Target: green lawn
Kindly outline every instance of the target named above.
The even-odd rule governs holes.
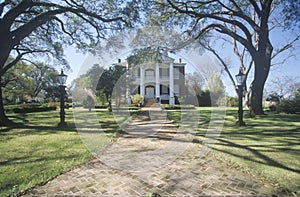
[[[93,158],[86,147],[82,142],[78,134],[74,123],[72,110],[66,110],[66,121],[70,127],[66,129],[56,128],[59,121],[59,110],[54,111],[22,114],[8,114],[12,120],[23,124],[15,128],[0,127],[0,196],[13,195],[20,191],[41,183],[86,161]],[[103,122],[110,125],[115,128],[116,126],[113,116],[104,111],[98,112],[99,118]],[[112,139],[113,135],[111,130],[107,136]]]
[[[224,125],[220,135],[211,133],[208,137],[207,135],[208,129],[211,117],[211,108],[199,108],[199,115],[200,119],[197,134],[197,139],[195,143],[202,144],[205,140],[211,148],[210,154],[216,157],[234,164],[238,168],[254,175],[264,180],[272,183],[278,192],[289,193],[293,192],[300,195],[300,115],[268,113],[264,116],[252,118],[247,118],[247,111],[245,117],[246,127],[238,127],[234,125],[237,117],[237,109],[233,108],[227,108]],[[179,118],[189,111],[170,110],[167,115],[181,125],[181,118]],[[212,140],[207,141],[208,138]]]
[[[249,118],[245,117],[246,127],[235,127],[237,109],[231,108],[227,109],[226,114],[225,123],[222,129],[220,136],[216,133],[211,132],[209,136],[206,135],[208,126],[217,126],[210,121],[212,108],[199,108],[199,123],[197,131],[197,140],[193,140],[200,145],[209,138],[217,137],[217,140],[207,141],[212,150],[209,154],[213,156],[228,162],[240,169],[256,176],[267,182],[271,182],[279,192],[300,192],[300,150],[300,115],[277,114],[270,113],[263,117]],[[66,110],[66,120],[69,125],[69,129],[60,129],[56,127],[59,120],[59,111],[22,114],[9,114],[10,118],[24,125],[14,128],[0,127],[0,196],[11,195],[25,189],[41,183],[86,161],[92,158],[90,153],[82,142],[83,136],[78,135],[73,118],[72,110]],[[116,117],[106,111],[99,110],[95,119],[99,119],[107,137],[110,139],[115,136],[119,128],[115,121],[116,118],[121,122],[125,117]],[[181,115],[188,114],[190,110],[168,110],[168,116],[180,124]],[[85,110],[82,113],[83,122],[91,119],[92,113]],[[213,117],[218,116],[216,120],[222,119],[222,113],[213,113]],[[86,140],[91,141],[96,140],[93,135],[88,135]],[[87,147],[91,150],[99,148],[100,145],[98,140],[97,147]],[[94,128],[86,128],[86,131],[90,131]],[[98,134],[94,132],[89,132],[92,134]],[[104,145],[108,141],[103,141]]]

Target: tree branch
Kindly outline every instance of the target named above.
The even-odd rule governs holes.
[[[253,6],[255,11],[258,15],[260,18],[261,14],[261,11],[257,3],[256,4],[256,0],[249,0],[249,1],[252,5]]]
[[[260,28],[255,23],[252,19],[245,15],[241,12],[229,11],[220,11],[209,13],[211,14],[205,13],[201,13],[189,10],[187,8],[184,10],[175,5],[171,0],[167,0],[171,7],[177,11],[177,12],[189,15],[200,19],[207,18],[213,19],[218,21],[238,26],[243,32],[249,41],[250,43],[251,41],[251,35],[246,26],[242,23],[236,20],[226,18],[225,16],[233,16],[233,15],[238,17],[241,18],[249,23],[254,30],[258,31]],[[222,17],[217,15],[225,15]]]
[[[287,44],[281,48],[275,51],[272,56],[271,59],[275,58],[275,57],[284,51],[292,47],[294,43],[298,41],[300,39],[300,35],[297,35],[294,39]]]
[[[224,68],[225,71],[229,77],[230,80],[233,86],[236,87],[236,84],[234,79],[229,70],[228,66],[224,61],[222,57],[208,44],[199,43],[202,45],[200,46],[202,46],[209,51],[215,55],[216,57],[221,63]],[[236,95],[238,94],[236,89],[235,87],[235,91]]]

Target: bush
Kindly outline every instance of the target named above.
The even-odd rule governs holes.
[[[21,104],[21,108],[26,109],[33,108],[37,108],[41,106],[41,104],[39,103],[24,103],[26,104]]]
[[[15,108],[13,111],[16,113],[26,113],[37,112],[41,112],[53,110],[56,110],[56,107],[39,107],[35,108]]]
[[[170,110],[175,109],[173,110],[177,109],[181,109],[181,106],[179,105],[174,105],[164,104],[161,106],[163,109]]]
[[[60,105],[60,103],[58,102],[48,102],[48,107],[56,107]]]
[[[284,112],[289,114],[293,114],[300,113],[300,91],[299,89],[297,93],[296,93],[294,98],[293,99],[285,100],[284,100],[278,105],[277,110],[279,112]]]
[[[285,100],[281,102],[278,106],[277,111],[280,112],[284,112],[288,114],[293,114],[300,113],[300,102],[296,102],[295,100]]]
[[[226,101],[226,106],[231,107],[238,107],[238,98],[236,97],[231,97],[227,96],[225,97]]]
[[[203,92],[199,95],[197,95],[198,102],[199,106],[210,106],[212,105],[211,96],[209,91],[204,91],[206,92]]]
[[[132,104],[138,106],[142,104],[142,99],[143,99],[141,95],[139,94],[134,95],[131,99],[132,101]]]
[[[10,112],[14,112],[14,109],[21,109],[21,106],[17,104],[15,105],[6,105],[5,104],[4,109],[6,113]]]
[[[98,109],[106,109],[110,106],[106,105],[95,105],[95,107],[93,108]]]

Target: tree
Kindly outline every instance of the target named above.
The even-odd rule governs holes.
[[[288,99],[284,100],[279,104],[278,109],[279,107],[278,111],[282,111],[286,113],[299,114],[300,112],[300,89],[298,89],[292,97]]]
[[[214,75],[210,75],[209,79],[206,81],[205,88],[209,90],[211,99],[211,103],[212,105],[216,105],[218,101],[224,97],[225,89],[224,85],[221,79],[219,74],[212,74]]]
[[[73,100],[76,102],[80,102],[81,103],[85,106],[85,105],[89,106],[89,103],[95,104],[94,98],[94,94],[95,95],[100,98],[102,95],[101,96],[101,91],[96,90],[98,82],[100,77],[103,72],[104,68],[99,66],[98,64],[94,64],[90,69],[88,69],[86,73],[81,75],[73,81],[73,84],[71,90],[73,96]],[[93,102],[91,102],[91,98],[93,98]]]
[[[4,75],[20,60],[29,61],[37,55],[42,54],[55,57],[62,65],[67,65],[67,61],[63,58],[63,45],[74,45],[83,51],[98,44],[101,39],[109,37],[115,31],[122,29],[126,26],[130,26],[131,19],[137,19],[138,15],[134,8],[139,4],[134,0],[126,2],[114,1],[97,1],[93,0],[89,1],[73,0],[50,1],[42,0],[38,1],[30,0],[25,0],[11,1],[5,0],[0,3],[0,73],[1,83]],[[0,85],[0,120],[3,125],[10,123],[4,112],[2,97],[2,85]],[[15,59],[9,60],[10,55]]]
[[[287,76],[283,76],[281,77],[277,77],[269,81],[266,88],[270,95],[272,94],[276,94],[283,98],[289,99],[295,95],[298,90],[300,86],[300,79],[299,77]]]
[[[194,72],[193,74],[186,74],[185,79],[185,84],[187,88],[187,95],[192,94],[199,95],[203,92],[205,81],[205,80],[202,75],[200,75]]]
[[[275,28],[288,29],[299,28],[299,0],[293,0],[284,1],[274,0],[268,0],[256,1],[252,0],[246,1],[232,1],[234,0],[224,1],[217,0],[209,1],[177,1],[168,0],[164,1],[157,1],[154,8],[161,11],[162,23],[178,27],[189,33],[194,39],[203,39],[208,37],[213,33],[218,33],[221,35],[227,36],[233,39],[249,53],[252,59],[254,66],[254,78],[252,82],[251,111],[255,114],[263,114],[262,102],[264,85],[268,77],[271,65],[271,59],[282,51],[292,47],[293,43],[299,40],[299,34],[292,38],[289,43],[274,51],[274,48],[270,38],[270,31]]]
[[[113,92],[121,94],[121,90],[118,88],[124,88],[124,84],[126,84],[119,81],[125,76],[123,75],[126,71],[126,68],[122,66],[115,65],[111,65],[108,69],[105,69],[100,78],[97,85],[97,90],[101,90],[105,95],[109,103],[109,111],[112,112],[112,100]],[[118,83],[119,83],[119,85],[115,85]]]
[[[53,68],[40,62],[32,64],[28,64],[25,62],[19,62],[14,69],[10,69],[3,78],[2,87],[3,85],[3,92],[4,98],[7,98],[11,103],[15,103],[17,101],[23,101],[25,96],[29,96],[34,99],[42,93],[44,94],[43,96],[50,94],[49,90],[56,88],[58,83],[57,78],[58,72]]]
[[[33,65],[27,66],[27,68],[29,72],[29,76],[30,80],[28,81],[27,82],[28,89],[32,89],[29,95],[33,98],[37,97],[43,90],[44,94],[49,94],[48,90],[52,89],[56,87],[57,87],[58,82],[58,78],[57,77],[59,73],[52,67],[43,63],[39,62],[39,63]]]

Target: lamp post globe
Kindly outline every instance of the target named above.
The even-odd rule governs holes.
[[[238,121],[236,122],[237,126],[244,126],[246,125],[244,121],[243,120],[243,89],[245,78],[245,74],[240,70],[238,74],[235,76],[237,81],[238,91]]]
[[[59,85],[62,86],[64,86],[66,82],[67,78],[67,77],[66,73],[65,75],[62,68],[60,75],[59,73],[58,77]]]
[[[58,76],[59,85],[60,93],[60,122],[58,123],[58,127],[67,127],[67,123],[65,121],[65,110],[64,112],[65,106],[65,86],[66,88],[65,84],[67,79],[67,75],[65,74],[64,73],[62,69],[61,72]]]

